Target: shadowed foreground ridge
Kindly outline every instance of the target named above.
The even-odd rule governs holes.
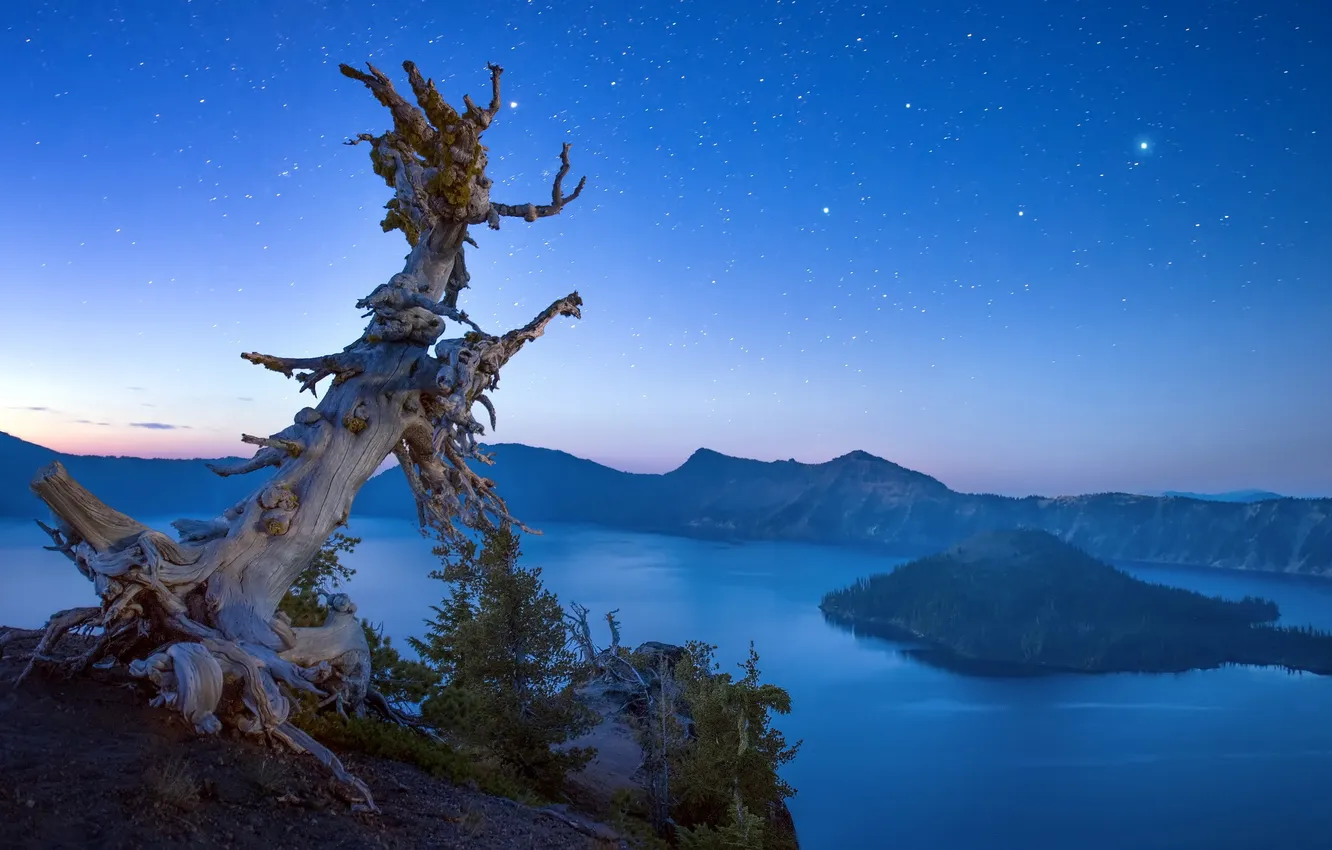
[[[349,753],[347,763],[385,805],[376,818],[349,817],[345,801],[329,785],[326,774],[312,761],[225,736],[198,737],[165,710],[143,708],[149,688],[99,670],[88,677],[64,681],[39,676],[31,678],[20,693],[0,687],[0,821],[4,848],[42,850],[56,848],[227,847],[243,850],[277,847],[370,848],[462,848],[488,850],[529,847],[571,850],[618,846],[618,842],[596,843],[590,826],[567,823],[562,812],[523,805],[428,775],[417,767],[388,759]],[[12,679],[23,666],[22,651],[37,642],[34,636],[0,648],[0,681]],[[65,641],[71,651],[85,649],[92,639],[72,637]],[[300,839],[293,840],[293,823],[298,823]]]

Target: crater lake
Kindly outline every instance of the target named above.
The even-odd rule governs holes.
[[[774,722],[791,739],[805,742],[785,774],[799,791],[790,803],[804,850],[865,847],[905,850],[1019,848],[1030,850],[1284,847],[1288,850],[1332,847],[1332,813],[1321,793],[1332,784],[1332,679],[1263,668],[1230,668],[1171,675],[1070,675],[977,679],[917,663],[894,642],[861,637],[826,622],[817,607],[822,594],[902,561],[861,551],[785,543],[731,544],[548,523],[542,536],[523,536],[524,564],[543,568],[543,579],[563,603],[582,602],[596,615],[618,608],[626,643],[699,639],[718,645],[723,668],[739,663],[753,639],[765,680],[790,690],[795,712]],[[439,564],[408,521],[357,519],[345,531],[364,540],[344,562],[358,571],[347,589],[360,611],[401,646],[422,624],[447,587],[427,574]],[[93,602],[92,588],[61,555],[40,548],[50,542],[33,523],[0,523],[0,624],[37,627],[55,610]],[[1121,565],[1141,578],[1232,598],[1261,595],[1279,604],[1283,623],[1332,629],[1332,581],[1214,570]]]

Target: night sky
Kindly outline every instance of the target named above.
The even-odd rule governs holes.
[[[406,241],[377,227],[390,192],[371,172],[367,148],[341,142],[389,126],[389,114],[336,64],[372,61],[405,86],[401,60],[414,59],[454,103],[488,94],[487,60],[504,65],[505,109],[486,136],[496,201],[547,201],[561,143],[572,142],[573,175],[589,176],[584,195],[557,218],[476,229],[464,307],[490,332],[516,327],[572,288],[585,297],[584,320],[560,322],[507,366],[498,394],[499,440],[559,448],[625,469],[663,472],[701,445],[745,457],[820,461],[859,448],[934,475],[956,489],[1020,494],[1264,487],[1295,495],[1332,494],[1332,8],[1325,2],[1096,2],[1016,0],[939,4],[806,2],[390,2],[6,0],[1,11],[0,282],[8,323],[0,342],[0,429],[61,450],[171,457],[247,453],[238,435],[278,431],[301,405],[292,382],[241,361],[242,350],[303,357],[342,349],[364,326],[353,302],[400,269]]]

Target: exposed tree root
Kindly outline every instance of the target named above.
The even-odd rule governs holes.
[[[337,678],[337,672],[325,661],[306,668],[286,661],[263,647],[245,647],[224,638],[208,636],[214,630],[197,623],[179,620],[172,624],[180,639],[163,646],[145,658],[128,663],[129,675],[147,680],[159,689],[151,704],[176,710],[201,734],[215,734],[224,727],[218,713],[226,715],[237,728],[253,734],[266,734],[269,740],[298,752],[311,754],[331,772],[338,785],[355,810],[378,811],[368,787],[345,769],[337,756],[287,720],[291,705],[277,684],[322,696],[328,693],[315,683]],[[14,641],[42,635],[23,670],[12,683],[16,689],[39,664],[67,675],[80,673],[105,653],[109,645],[124,632],[105,623],[109,607],[84,607],[58,612],[43,630],[8,629],[0,637],[0,647]],[[57,657],[54,652],[62,636],[86,627],[98,631],[90,648],[72,657]],[[229,705],[223,691],[228,680],[240,683],[240,698]]]
[[[365,707],[373,712],[383,720],[411,730],[438,743],[448,745],[447,741],[418,718],[407,714],[394,707],[383,694],[373,688],[368,691],[365,702]]]
[[[151,682],[159,691],[152,703],[176,710],[199,734],[215,734],[226,724],[313,755],[329,769],[355,807],[374,810],[374,801],[365,785],[349,774],[333,754],[289,723],[291,704],[285,692],[308,692],[322,698],[346,695],[350,705],[359,705],[369,681],[369,649],[355,615],[355,606],[342,594],[330,599],[330,613],[323,627],[301,629],[279,628],[280,648],[228,637],[222,629],[202,622],[208,610],[198,589],[212,572],[197,568],[205,552],[190,539],[215,539],[189,524],[182,528],[179,543],[108,508],[73,480],[59,463],[40,471],[32,486],[58,513],[55,526],[42,525],[56,544],[50,548],[67,555],[98,590],[102,605],[61,611],[51,618],[13,686],[17,687],[39,664],[68,675],[81,672],[104,655],[127,668],[131,675]],[[84,629],[96,636],[90,647],[76,656],[58,659],[52,651],[65,634]],[[33,630],[9,630],[0,638],[5,643],[35,634]],[[138,655],[146,644],[158,647],[145,656]],[[94,547],[89,540],[103,541],[103,549]]]
[[[39,661],[58,663],[55,659],[49,658],[49,654],[61,638],[70,631],[98,619],[102,611],[95,607],[82,607],[62,611],[52,616],[45,628],[42,638],[33,652],[28,663],[12,684],[16,689],[28,676]],[[103,644],[100,640],[97,649]]]
[[[286,744],[297,752],[307,752],[332,772],[340,787],[350,791],[349,800],[354,810],[378,812],[369,788],[358,778],[346,770],[337,756],[306,733],[288,722],[284,722],[273,730],[270,735]]]

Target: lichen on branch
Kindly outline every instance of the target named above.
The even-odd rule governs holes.
[[[561,167],[554,182],[551,204],[493,204],[490,199],[491,179],[486,175],[487,149],[481,142],[481,134],[490,126],[501,107],[501,67],[490,63],[492,97],[489,106],[481,109],[465,94],[466,111],[460,114],[441,97],[433,81],[423,77],[415,64],[409,61],[402,64],[417,102],[414,106],[396,90],[390,78],[371,63],[364,72],[345,64],[339,66],[343,75],[362,82],[392,114],[395,128],[377,136],[365,133],[348,140],[348,144],[370,143],[373,169],[396,193],[386,206],[388,212],[381,224],[385,231],[401,230],[414,247],[427,232],[447,223],[479,224],[484,222],[497,229],[500,216],[521,217],[529,221],[559,213],[565,205],[578,197],[586,178],[566,197],[561,185],[570,168],[568,143],[561,151]]]

